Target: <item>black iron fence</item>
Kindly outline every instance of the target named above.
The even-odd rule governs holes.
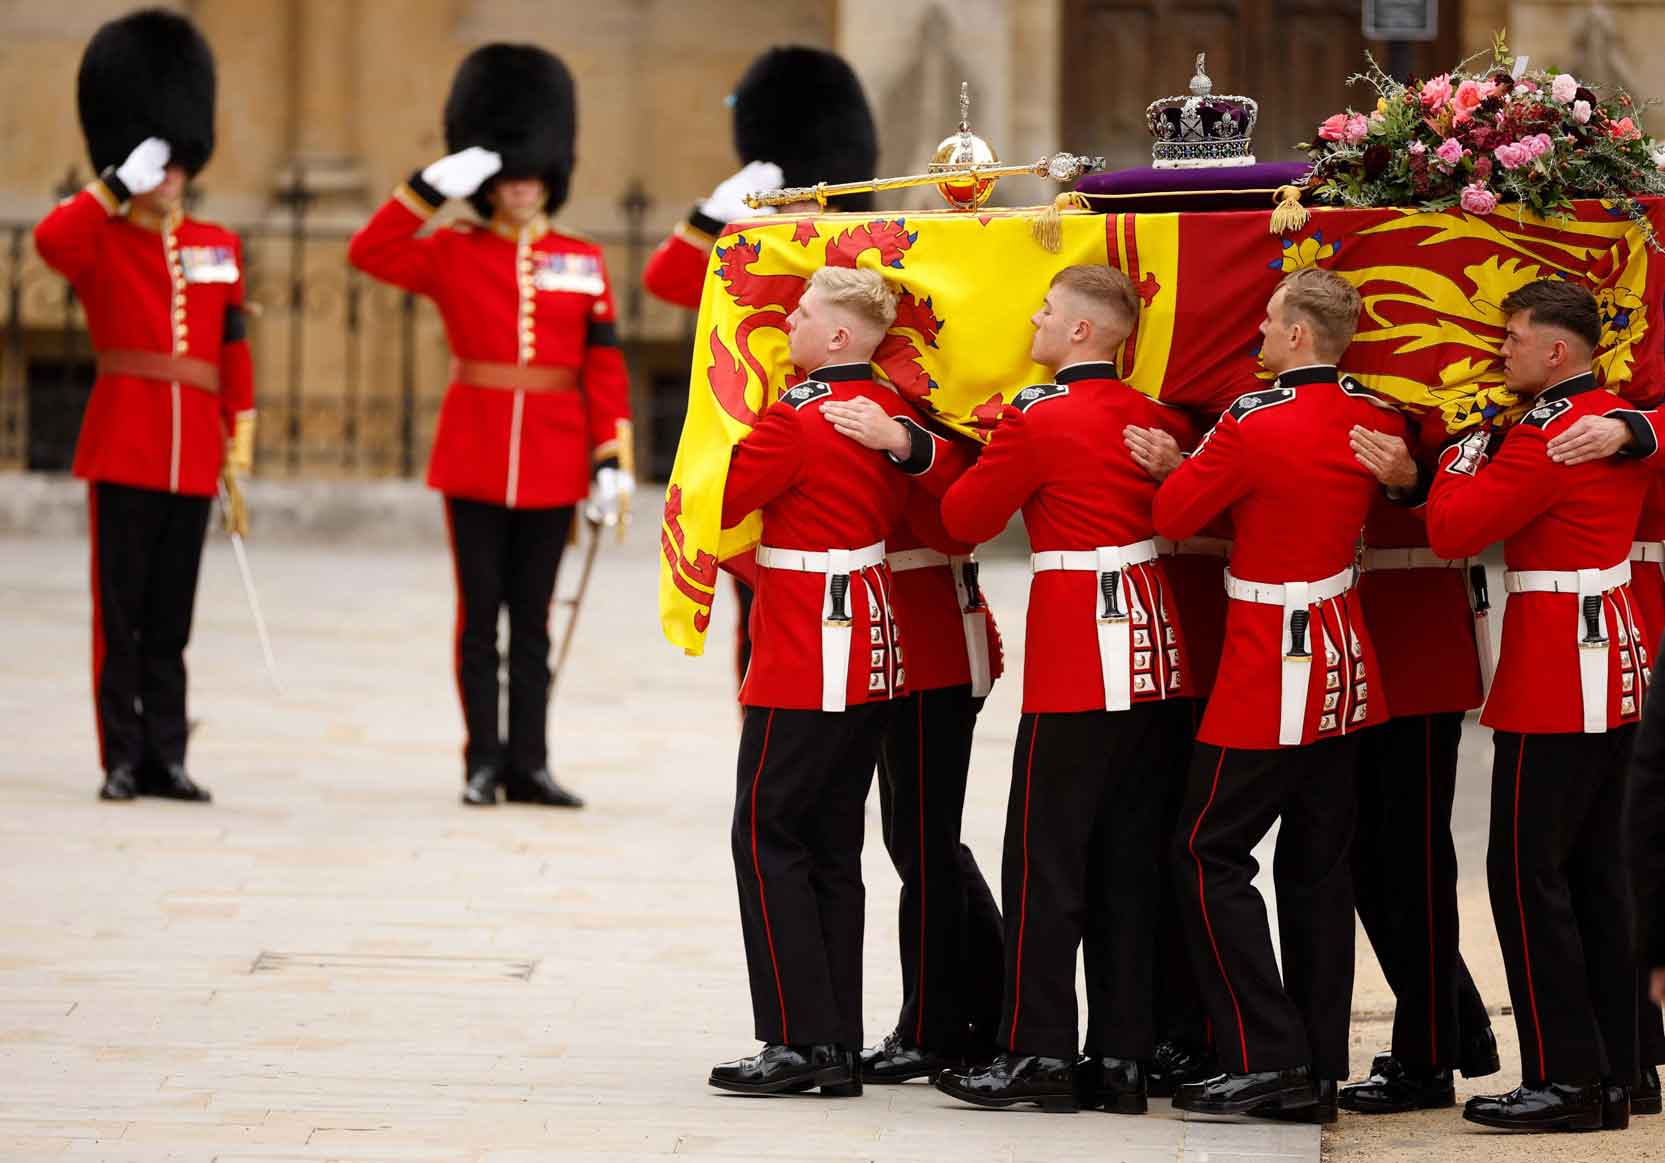
[[[303,207],[284,221],[236,226],[243,243],[260,424],[257,463],[261,475],[356,478],[421,474],[450,366],[442,325],[431,303],[368,278],[345,262],[350,230],[310,220]],[[34,255],[30,222],[0,220],[5,312],[0,322],[0,467],[59,472],[68,469],[95,368],[82,313],[71,286]],[[659,320],[659,335],[651,335],[639,277],[655,239],[644,231],[646,200],[634,193],[622,202],[626,229],[593,237],[605,247],[619,309],[621,342],[631,371],[641,473],[662,479],[670,469],[686,397],[692,319]]]

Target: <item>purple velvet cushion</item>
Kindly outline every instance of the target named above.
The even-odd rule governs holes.
[[[1086,195],[1094,210],[1102,213],[1264,209],[1272,209],[1276,188],[1301,182],[1311,168],[1308,162],[1270,162],[1244,166],[1160,169],[1144,167],[1087,175],[1077,184],[1077,191]]]

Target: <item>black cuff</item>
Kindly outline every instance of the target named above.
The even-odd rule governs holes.
[[[1626,425],[1631,434],[1633,443],[1618,450],[1617,456],[1641,459],[1649,457],[1658,451],[1658,440],[1652,426],[1642,412],[1636,410],[1622,409],[1610,411],[1604,415],[1609,418],[1618,418]]]
[[[240,305],[230,304],[225,307],[222,334],[222,345],[228,344],[246,339],[246,322],[243,309]]]
[[[132,196],[129,190],[116,174],[116,167],[112,165],[104,169],[99,175],[99,179],[111,193],[118,205],[130,201]]]
[[[593,465],[592,470],[592,479],[599,475],[600,471],[605,468],[619,469],[620,465],[619,456],[613,455],[604,458]]]
[[[619,347],[619,342],[616,325],[613,321],[592,320],[588,323],[586,335],[586,346],[591,347]]]
[[[710,235],[714,238],[721,234],[728,224],[704,213],[696,206],[690,213],[687,220],[690,227]]]
[[[904,417],[893,417],[907,432],[911,443],[908,457],[899,459],[887,451],[886,457],[902,471],[909,475],[923,475],[933,466],[935,455],[935,442],[931,434],[911,419]]]
[[[425,181],[422,176],[422,172],[419,168],[411,174],[407,184],[414,193],[425,202],[434,208],[438,208],[447,200],[445,196]]]

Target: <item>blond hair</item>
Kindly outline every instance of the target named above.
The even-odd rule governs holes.
[[[898,296],[896,290],[876,271],[857,268],[823,267],[812,273],[805,290],[816,289],[825,304],[843,309],[873,326],[881,336],[891,327],[896,317]]]
[[[1130,326],[1137,323],[1140,307],[1140,300],[1136,289],[1130,278],[1122,271],[1103,264],[1079,264],[1059,270],[1051,280],[1051,286],[1068,290],[1082,297],[1092,304],[1106,309]]]
[[[1314,331],[1314,352],[1332,359],[1339,358],[1355,334],[1362,305],[1361,297],[1354,286],[1338,274],[1315,267],[1306,267],[1287,275],[1280,284],[1285,312],[1297,314]]]

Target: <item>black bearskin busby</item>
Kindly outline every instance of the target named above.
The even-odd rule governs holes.
[[[803,46],[778,46],[754,60],[735,89],[732,100],[734,143],[741,162],[766,161],[780,165],[787,187],[862,180],[877,176],[877,130],[860,82],[848,63],[835,53]],[[859,194],[832,200],[835,209],[863,210],[872,208],[872,194]]]
[[[566,201],[575,160],[576,102],[574,82],[563,62],[547,51],[534,45],[495,43],[482,46],[466,56],[456,72],[443,112],[447,151],[456,152],[475,145],[499,152],[504,162],[498,178],[542,178],[547,188],[546,210],[553,214]],[[479,215],[489,218],[492,212],[487,196],[493,182],[488,181],[469,201]]]
[[[79,116],[95,172],[123,163],[135,147],[151,136],[166,140],[171,148],[170,164],[178,164],[194,177],[213,153],[216,83],[214,57],[207,43],[191,20],[167,9],[142,9],[102,25],[89,41],[80,64],[77,86]]]

